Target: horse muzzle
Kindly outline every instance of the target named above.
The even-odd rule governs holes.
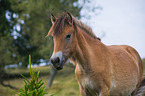
[[[52,65],[58,70],[59,70],[63,69],[65,61],[65,58],[62,52],[60,51],[58,52],[53,54],[50,59]]]

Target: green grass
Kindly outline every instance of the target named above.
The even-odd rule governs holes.
[[[25,69],[26,68],[18,68],[16,69],[7,69],[6,72],[12,74],[21,74],[19,73],[24,74],[30,74],[29,71],[30,73],[29,68]],[[42,73],[49,73],[50,66],[40,66],[42,67],[38,66],[38,67],[31,68],[34,69],[36,71],[40,71]]]
[[[54,80],[53,84],[51,88],[46,87],[45,89],[47,93],[51,94],[55,94],[55,96],[80,96],[79,88],[76,78],[75,79],[74,69],[73,67],[65,66],[64,69],[58,72]],[[43,78],[44,84],[45,85],[47,86],[48,78],[49,80],[50,70],[50,66],[45,66],[47,67],[41,67],[31,68],[34,69],[36,71],[40,71],[40,79]],[[16,87],[18,88],[22,88],[24,87],[24,83],[22,78],[16,78],[11,80],[7,80],[3,83],[7,84],[11,84],[11,85]],[[0,96],[15,96],[15,95],[12,91],[15,89],[11,89],[7,87],[2,87],[4,86],[0,85]],[[29,74],[29,69],[7,69],[6,71],[7,73],[16,74]],[[145,59],[143,59],[144,65],[144,74],[145,72]],[[42,73],[48,74],[46,75],[41,76],[41,72]],[[45,95],[48,96],[50,95]]]
[[[144,74],[145,72],[145,58],[143,59],[142,59],[144,70]]]
[[[53,84],[51,88],[46,87],[46,88],[45,89],[47,93],[51,94],[55,94],[55,96],[80,96],[79,88],[76,78],[75,79],[74,69],[73,67],[65,66],[64,69],[59,71],[56,76],[53,82]],[[47,67],[39,67],[33,68],[31,68],[36,70],[34,71],[40,71],[40,79],[43,78],[44,84],[46,86],[47,86],[47,84],[49,77],[50,70],[50,66],[45,66]],[[6,84],[11,84],[11,85],[16,87],[19,88],[24,88],[24,83],[22,78],[15,78],[17,79],[7,80],[3,82]],[[8,88],[9,87],[3,87],[1,84],[0,86],[0,96],[17,96],[11,91],[16,91],[16,90]],[[7,72],[8,73],[15,74],[19,74],[24,73],[24,74],[28,73],[29,75],[29,69],[10,69],[6,70]],[[49,74],[47,75],[41,76],[41,73],[45,73],[46,72]],[[46,95],[44,96],[48,96],[50,95]]]

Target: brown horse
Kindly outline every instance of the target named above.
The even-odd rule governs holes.
[[[76,64],[75,74],[78,81],[79,86],[81,95],[84,96],[128,96],[132,94],[136,90],[143,79],[143,65],[140,57],[136,50],[129,46],[125,45],[119,45],[107,46],[102,43],[99,38],[96,37],[92,31],[91,28],[86,25],[82,23],[71,15],[70,13],[66,13],[57,18],[53,15],[51,15],[51,20],[53,25],[49,31],[47,36],[52,35],[54,40],[54,51],[52,56],[51,57],[51,62],[56,69],[59,70],[63,69],[63,67],[65,63],[68,59],[72,61]]]

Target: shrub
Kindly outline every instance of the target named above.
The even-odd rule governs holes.
[[[24,79],[25,85],[24,84],[24,89],[20,88],[20,91],[19,89],[17,94],[17,92],[13,92],[16,94],[20,96],[44,96],[45,94],[49,94],[44,91],[45,86],[43,85],[44,83],[41,78],[40,82],[39,79],[38,81],[40,71],[36,72],[35,71],[31,69],[31,55],[29,55],[29,59],[30,71],[31,80],[29,81],[26,77],[21,74],[21,75]],[[54,95],[50,95],[48,96],[52,96]]]

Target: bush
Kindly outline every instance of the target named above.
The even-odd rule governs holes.
[[[24,89],[20,88],[22,89],[18,90],[18,94],[17,92],[13,92],[16,94],[20,96],[44,96],[45,94],[49,94],[44,91],[45,86],[44,85],[43,86],[44,82],[42,82],[42,78],[40,81],[38,80],[40,71],[36,72],[35,71],[31,69],[31,55],[29,55],[29,59],[30,71],[31,80],[29,81],[26,77],[21,74],[21,75],[24,79],[25,85],[24,84]],[[52,96],[54,95],[50,95],[48,96]]]

